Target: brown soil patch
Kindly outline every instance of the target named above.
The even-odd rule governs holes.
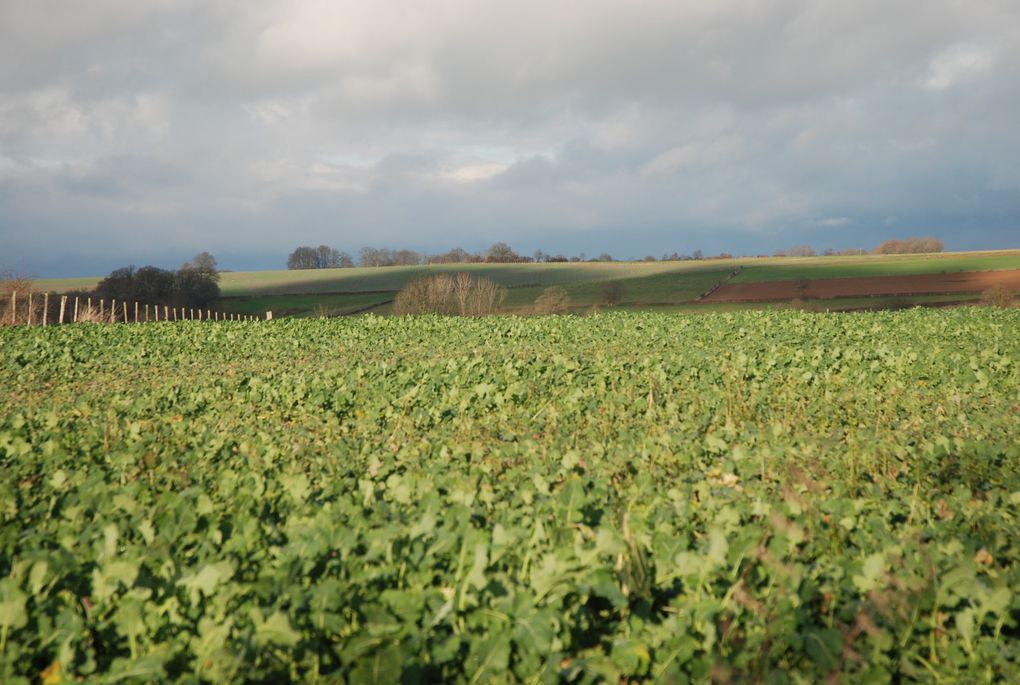
[[[801,299],[820,299],[846,297],[861,297],[895,295],[919,295],[965,293],[979,293],[1000,284],[1014,291],[1020,291],[1020,269],[902,276],[883,276],[838,278],[814,280],[805,279],[752,283],[724,284],[701,301],[707,303],[774,301]]]

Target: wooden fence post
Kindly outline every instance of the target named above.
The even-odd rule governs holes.
[[[58,324],[63,324],[65,310],[67,299],[67,295],[62,295],[60,301]]]
[[[267,311],[266,314],[266,320],[272,320],[273,316],[272,311]]]
[[[48,322],[48,304],[49,294],[47,291],[44,295],[44,308],[42,321],[42,325],[46,326]]]
[[[134,322],[137,323],[139,322],[139,303],[136,301],[134,305]]]
[[[127,324],[128,322],[128,305],[126,301],[124,301],[123,304],[123,323]]]
[[[169,319],[169,306],[165,305],[164,306],[164,321],[168,321]]]
[[[31,326],[33,322],[33,298],[32,293],[33,292],[29,291],[28,300],[28,306],[27,325]]]
[[[147,302],[145,305],[145,322],[148,323],[149,321],[149,305]]]
[[[116,323],[117,318],[117,314],[116,299],[112,297],[111,302],[110,319],[109,323]]]
[[[12,291],[10,303],[11,308],[10,321],[11,325],[15,324],[16,320],[17,294],[17,290]]]
[[[73,317],[73,323],[77,323],[78,319],[79,301],[79,297],[75,296],[74,302]]]
[[[99,305],[100,321],[102,322],[105,318],[105,305],[104,301],[101,297],[99,300]]]

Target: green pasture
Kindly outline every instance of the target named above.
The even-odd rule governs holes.
[[[924,255],[868,255],[852,257],[790,258],[742,262],[743,268],[733,282],[740,283],[805,279],[816,280],[846,277],[895,276],[1020,268],[1020,250],[991,253],[951,253]]]
[[[283,295],[222,298],[217,308],[233,313],[252,314],[260,315],[267,311],[272,311],[275,317],[286,316],[332,316],[349,315],[370,308],[375,311],[377,306],[392,300],[395,295],[393,292],[363,293],[304,295]]]

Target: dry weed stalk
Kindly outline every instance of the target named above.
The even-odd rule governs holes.
[[[101,311],[95,307],[87,304],[79,307],[77,318],[78,322],[91,323],[117,323],[116,313],[110,310]]]

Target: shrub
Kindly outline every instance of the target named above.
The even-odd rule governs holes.
[[[533,311],[538,314],[561,314],[568,311],[570,300],[569,295],[563,287],[557,286],[553,286],[545,289],[541,295],[536,300],[534,304]]]
[[[34,292],[32,280],[26,276],[9,271],[0,272],[0,325],[11,323],[11,308],[13,303],[16,308],[14,321],[20,323],[26,321],[28,317],[29,299],[29,293]],[[41,305],[41,300],[33,305],[37,310]]]
[[[981,303],[983,304],[996,307],[1009,308],[1015,306],[1015,296],[1004,284],[999,284],[983,292]]]
[[[394,313],[399,314],[426,314],[430,313],[448,315],[476,316],[496,313],[505,298],[507,288],[489,279],[477,277],[467,273],[438,274],[411,281],[399,292],[394,302]]]
[[[617,281],[608,281],[602,285],[601,289],[602,303],[608,306],[617,306],[622,300],[624,292],[624,288],[623,284]]]

